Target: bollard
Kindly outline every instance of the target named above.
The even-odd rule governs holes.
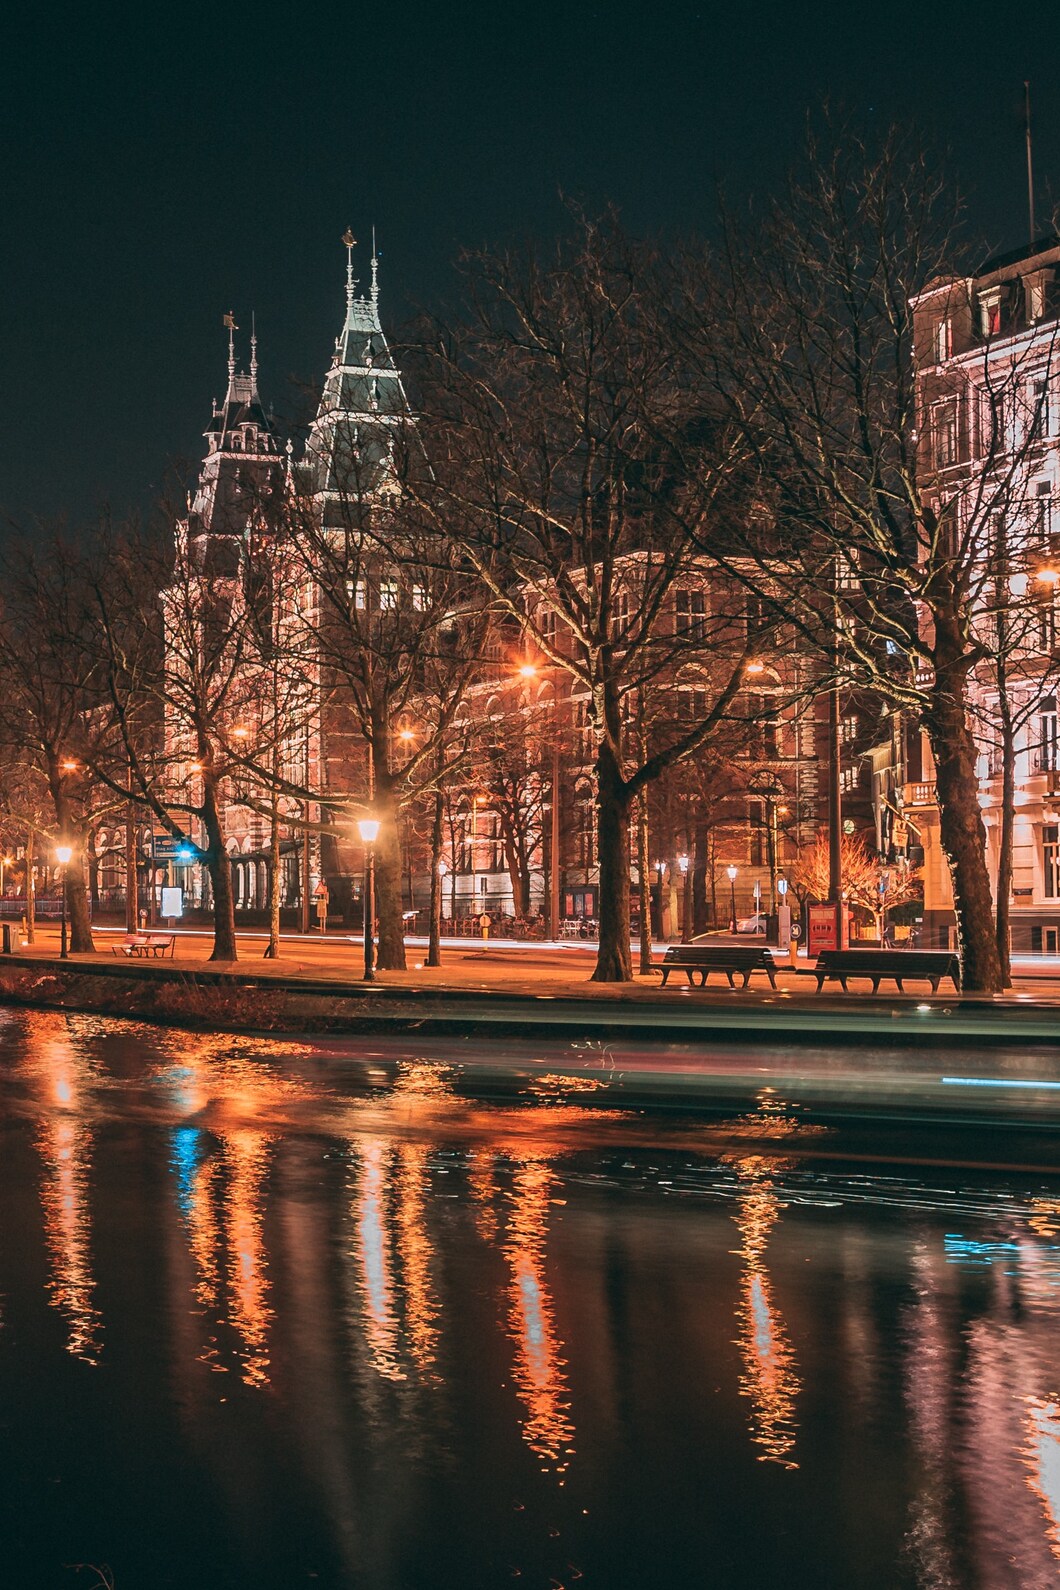
[[[12,954],[15,948],[13,927],[12,924],[8,922],[4,922],[0,928],[2,932],[2,954]]]

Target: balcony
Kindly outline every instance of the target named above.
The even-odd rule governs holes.
[[[930,807],[936,803],[936,785],[932,782],[919,782],[908,784],[904,788],[903,806],[908,807]]]
[[[1034,772],[1056,772],[1060,767],[1060,746],[1050,745],[1052,746],[1040,747],[1031,754],[1031,765]]]

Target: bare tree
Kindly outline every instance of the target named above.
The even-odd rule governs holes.
[[[749,648],[731,614],[679,608],[683,578],[702,588],[707,570],[694,568],[689,515],[705,543],[708,520],[733,485],[739,459],[723,424],[705,425],[702,408],[675,379],[671,351],[658,340],[657,264],[650,252],[623,239],[614,223],[578,220],[573,238],[545,262],[530,252],[471,257],[467,263],[468,309],[461,325],[434,332],[423,351],[424,433],[432,474],[413,487],[418,501],[457,545],[491,597],[522,631],[527,655],[587,696],[594,749],[600,868],[600,945],[595,980],[630,980],[629,832],[631,808],[643,786],[712,737],[739,689]],[[704,659],[704,713],[644,759],[629,728],[631,698],[693,651]],[[680,432],[684,423],[699,428],[694,491],[659,438]]]
[[[931,454],[914,346],[914,304],[926,289],[941,293],[942,316],[968,310],[958,205],[913,138],[892,133],[877,154],[845,128],[834,150],[811,140],[807,159],[780,199],[742,225],[729,216],[721,250],[691,250],[684,263],[679,324],[691,379],[723,399],[760,471],[763,511],[733,543],[732,570],[796,627],[800,645],[819,657],[821,684],[871,689],[925,728],[935,763],[942,844],[951,867],[966,987],[991,991],[1002,987],[976,775],[976,745],[970,705],[970,677],[986,656],[973,622],[990,579],[986,528],[1025,488],[1028,436],[1011,449],[996,432],[967,482],[952,483]]]

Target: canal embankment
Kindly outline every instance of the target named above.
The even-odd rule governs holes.
[[[0,1002],[92,1012],[233,1031],[356,1033],[413,1031],[457,1035],[470,1029],[503,1037],[526,1035],[688,1042],[709,1038],[847,1047],[871,1042],[902,1046],[1060,1046],[1060,993],[1020,992],[1003,996],[817,992],[805,974],[776,989],[695,988],[647,983],[608,985],[568,978],[530,977],[512,965],[501,982],[479,981],[473,972],[383,973],[370,984],[338,971],[308,971],[278,963],[130,960],[102,955],[61,958],[39,953],[5,955],[0,962]]]

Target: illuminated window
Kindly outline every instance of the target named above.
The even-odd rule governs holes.
[[[347,595],[356,610],[364,610],[366,606],[366,589],[364,580],[347,581]]]
[[[398,602],[398,585],[396,580],[387,579],[380,581],[379,590],[379,606],[381,611],[391,611],[397,608]]]
[[[841,739],[843,743],[850,744],[856,740],[858,729],[858,718],[856,714],[845,715],[841,720]]]
[[[426,593],[423,584],[414,583],[412,587],[412,605],[414,610],[424,612],[426,605]]]

